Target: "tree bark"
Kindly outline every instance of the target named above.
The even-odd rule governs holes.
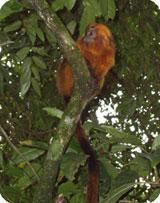
[[[53,139],[49,147],[44,166],[44,171],[39,184],[35,193],[33,201],[35,203],[53,203],[56,196],[56,182],[59,171],[61,161],[62,157],[65,152],[74,133],[78,121],[79,121],[81,114],[83,110],[87,104],[93,97],[95,92],[97,91],[94,86],[91,78],[85,61],[70,35],[61,21],[56,14],[49,7],[49,6],[45,0],[30,0],[34,8],[39,15],[44,21],[47,26],[53,33],[56,37],[61,50],[71,65],[73,72],[75,84],[73,94],[71,99],[58,126],[57,130],[56,135],[53,136]]]

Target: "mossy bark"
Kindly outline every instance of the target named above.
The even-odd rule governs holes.
[[[44,21],[47,26],[53,33],[56,37],[59,44],[61,50],[71,65],[73,71],[75,83],[73,94],[71,99],[58,126],[56,134],[53,138],[52,142],[49,147],[44,166],[44,170],[43,175],[35,193],[33,203],[53,203],[56,196],[56,182],[59,171],[61,161],[62,157],[65,152],[74,133],[78,121],[79,121],[81,114],[83,110],[87,104],[93,97],[95,92],[97,91],[93,85],[94,83],[91,78],[85,61],[79,50],[77,48],[74,41],[59,18],[49,7],[49,6],[45,0],[30,0],[30,1],[38,14]]]

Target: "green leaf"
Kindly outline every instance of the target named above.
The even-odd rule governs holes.
[[[73,20],[71,21],[67,24],[67,27],[71,34],[73,34],[75,30],[77,22],[76,24],[76,21]]]
[[[157,166],[160,162],[160,150],[158,147],[158,149],[153,152],[154,153],[148,154],[147,153],[147,157],[151,162],[152,167],[153,167]]]
[[[119,131],[119,130],[111,126],[104,126],[104,124],[101,128],[105,130],[105,131],[111,135],[112,136],[108,139],[113,143],[130,143],[130,144],[138,146],[141,145],[141,142],[139,138],[138,138],[134,135]]]
[[[29,38],[30,38],[32,45],[34,45],[36,38],[37,31],[36,30],[38,26],[38,16],[34,13],[35,14],[30,14],[28,17],[23,20],[24,28],[25,28]]]
[[[0,69],[0,94],[3,94],[4,92],[4,77],[2,71]]]
[[[114,180],[113,178],[112,185],[111,189],[114,190],[116,188],[122,186],[120,185],[124,185],[127,184],[132,183],[138,178],[140,177],[138,176],[137,172],[134,171],[129,169],[122,169],[122,170],[115,178]]]
[[[4,168],[4,162],[2,150],[0,150],[0,170],[3,170]]]
[[[54,11],[57,11],[63,9],[65,5],[65,1],[67,0],[55,0],[52,4],[52,6],[51,6]]]
[[[45,153],[45,150],[34,148],[25,147],[20,147],[22,148],[19,148],[20,153],[21,151],[21,155],[14,155],[12,159],[13,163],[18,164],[23,162],[28,161],[34,160]],[[25,156],[25,161],[24,159]]]
[[[86,198],[83,192],[84,191],[81,191],[73,196],[72,197],[70,203],[84,203],[86,200]]]
[[[152,146],[152,150],[156,150],[156,149],[160,148],[160,135],[158,135],[154,140]]]
[[[49,29],[45,27],[44,30],[44,31],[46,35],[46,37],[49,42],[52,46],[55,45],[56,41],[57,43],[57,40],[55,36]]]
[[[7,32],[5,33],[10,32],[17,30],[21,27],[22,23],[20,20],[18,20],[12,23],[13,24],[8,25],[4,28],[4,32]]]
[[[55,0],[52,4],[52,8],[55,12],[56,11],[63,9],[65,7],[69,10],[71,10],[74,6],[76,2],[76,0]]]
[[[97,0],[85,0],[83,1],[84,9],[81,17],[80,24],[80,33],[82,36],[82,32],[83,34],[85,30],[88,25],[92,22],[94,22],[96,17],[101,16],[101,11],[100,6]]]
[[[116,144],[112,146],[111,152],[113,153],[125,151],[128,149],[131,149],[132,147],[127,145],[121,144]]]
[[[42,59],[42,58],[37,56],[33,56],[32,58],[36,66],[42,69],[47,69],[47,67],[45,63]]]
[[[113,19],[115,17],[116,9],[115,0],[99,0],[100,5],[102,14],[106,21],[110,20],[108,19]]]
[[[110,161],[105,158],[101,158],[100,160],[105,170],[112,179],[113,179],[118,175],[119,171],[119,170],[114,167],[110,162]]]
[[[26,189],[30,186],[34,184],[36,182],[36,178],[33,174],[33,172],[30,167],[26,166],[25,167],[23,170],[25,172],[23,173],[24,175],[18,179],[17,183],[16,181],[16,186],[18,186],[21,190],[25,190]],[[32,163],[32,166],[37,173],[39,173],[40,172],[42,167],[41,165],[36,163]]]
[[[64,113],[60,110],[56,108],[50,107],[46,107],[42,109],[45,110],[48,114],[49,115],[53,117],[55,117],[61,119],[63,114]]]
[[[5,198],[6,196],[8,200],[11,200],[11,202],[17,202],[18,197],[21,195],[22,195],[22,190],[21,192],[20,188],[17,187],[12,185],[13,186],[9,186],[7,185],[1,190],[2,196],[3,194]]]
[[[42,42],[46,41],[45,40],[44,34],[41,28],[37,27],[35,27],[36,33],[38,37],[39,37]]]
[[[25,47],[21,49],[16,53],[18,61],[23,61],[25,59],[28,54],[30,50],[30,48],[29,47]]]
[[[121,197],[126,193],[134,186],[137,184],[134,183],[127,183],[129,184],[125,184],[118,187],[112,190],[111,189],[107,196],[107,198],[103,201],[101,202],[104,203],[116,203],[119,199]]]
[[[26,146],[32,147],[40,149],[47,150],[48,148],[48,144],[45,142],[40,141],[28,140],[23,140],[25,141],[20,141],[20,144]]]
[[[139,156],[138,156],[132,161],[131,161],[129,165],[130,165],[130,169],[136,172],[140,177],[144,177],[148,175],[149,175],[149,174],[151,171],[151,164],[149,160],[143,157]]]
[[[47,56],[48,55],[45,49],[43,48],[45,47],[32,47],[32,51],[42,56]]]
[[[82,150],[78,142],[77,141],[76,137],[73,137],[70,142],[68,149],[68,152],[73,152],[78,153],[82,152]]]
[[[35,179],[33,177],[32,179],[27,176],[22,176],[24,177],[19,178],[17,183],[16,186],[20,188],[22,190],[24,190],[30,186],[34,183],[35,183]]]
[[[113,178],[111,189],[107,196],[107,198],[102,202],[107,203],[105,202],[112,203],[116,203],[120,197],[121,197],[127,192],[128,192],[135,184],[136,186],[135,181],[138,177],[138,174],[134,171],[128,170],[124,170],[119,174],[118,175],[114,180]]]
[[[15,177],[18,178],[22,177],[24,173],[22,169],[17,167],[16,165],[16,167],[10,164],[6,169],[5,167],[7,176],[11,177]]]
[[[58,188],[58,193],[61,194],[61,193],[64,194],[65,197],[69,198],[71,194],[72,195],[77,193],[77,185],[71,182],[67,181],[66,183],[61,184]]]
[[[65,0],[64,3],[65,3],[65,7],[69,10],[71,10],[74,6],[76,2],[76,0]]]
[[[13,43],[13,41],[9,40],[9,39],[8,35],[4,32],[0,31],[0,46],[2,46],[4,44],[5,45]]]
[[[131,117],[134,113],[136,110],[137,105],[137,101],[132,99],[133,98],[128,97],[126,98],[125,98],[122,104],[123,105],[119,105],[118,109],[117,109],[121,115],[126,115],[127,113],[127,117]]]
[[[31,71],[30,67],[32,62],[31,60],[32,59],[28,57],[28,58],[25,59],[23,64],[22,67],[22,71],[20,79],[20,87],[21,97],[24,97],[25,95],[28,91],[30,87],[31,79]]]
[[[158,199],[158,197],[160,194],[160,188],[157,188],[159,189],[154,189],[156,190],[152,191],[151,197],[150,195],[149,199],[152,203],[157,197]]]
[[[78,171],[79,167],[84,165],[86,161],[87,157],[87,156],[81,153],[81,155],[79,152],[79,154],[71,152],[69,152],[65,154],[62,161],[61,165],[61,169],[66,178],[67,178],[71,181],[73,181],[75,179],[75,175]]]
[[[40,77],[39,68],[34,65],[31,65],[31,70],[36,80],[40,81]]]
[[[21,12],[23,9],[22,5],[16,0],[12,0],[8,1],[4,4],[0,10],[0,21],[14,13]]]
[[[31,79],[32,86],[36,93],[41,97],[41,92],[40,85],[39,81],[38,81],[34,78]]]

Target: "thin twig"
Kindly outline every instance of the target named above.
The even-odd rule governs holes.
[[[23,160],[29,167],[35,176],[38,181],[40,180],[39,176],[38,175],[32,166],[29,162],[30,161],[27,161],[26,157],[21,153],[15,145],[11,142],[9,137],[1,125],[0,126],[0,131],[7,141],[8,143],[13,149]]]

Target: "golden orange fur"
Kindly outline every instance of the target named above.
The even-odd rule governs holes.
[[[93,23],[87,29],[85,33],[82,37],[77,40],[76,44],[79,49],[86,60],[87,64],[91,74],[96,80],[98,85],[101,87],[103,86],[104,78],[107,73],[114,64],[115,60],[115,45],[113,37],[109,29],[106,25],[101,24]],[[58,71],[57,82],[57,86],[60,94],[67,97],[71,95],[74,85],[74,80],[72,71],[71,67],[65,58],[64,60],[61,64]]]

